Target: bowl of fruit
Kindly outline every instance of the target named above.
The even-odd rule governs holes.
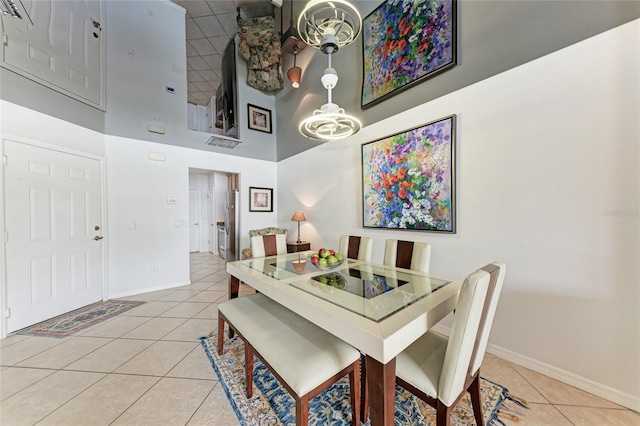
[[[331,249],[321,248],[321,249],[313,253],[308,256],[308,260],[317,268],[321,270],[329,270],[334,269],[338,267],[343,264],[346,260],[345,256],[341,253],[335,251]]]

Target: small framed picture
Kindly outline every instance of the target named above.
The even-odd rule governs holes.
[[[273,212],[273,203],[272,205],[273,189],[271,188],[264,188],[250,187],[249,190],[250,201],[249,202],[249,212]]]
[[[268,133],[272,133],[271,116],[271,111],[248,103],[248,110],[249,128],[251,129]]]

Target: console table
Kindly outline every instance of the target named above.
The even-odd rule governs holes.
[[[290,253],[294,253],[298,252],[311,250],[310,246],[310,242],[307,242],[303,241],[299,243],[298,243],[294,241],[287,241],[287,252]]]

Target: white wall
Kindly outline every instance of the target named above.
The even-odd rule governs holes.
[[[39,112],[0,99],[0,119],[3,135],[11,135],[34,140],[64,147],[70,150],[104,156],[104,138],[103,134]]]
[[[381,263],[385,238],[395,238],[431,242],[432,248],[431,272],[458,279],[490,261],[505,261],[508,271],[491,338],[493,352],[634,409],[640,411],[640,229],[640,80],[640,21],[635,21],[369,126],[347,141],[327,143],[278,163],[278,222],[291,230],[290,213],[302,207],[309,222],[301,224],[303,237],[315,246],[337,247],[340,233],[374,237],[373,260]],[[455,235],[362,228],[361,144],[452,114],[457,114],[457,201],[458,229]],[[621,218],[614,212],[626,212]]]
[[[107,253],[107,298],[115,298],[189,283],[189,243],[188,224],[189,168],[219,170],[215,177],[220,177],[218,185],[223,195],[226,190],[226,173],[240,173],[240,196],[241,248],[249,247],[248,230],[275,225],[277,216],[277,208],[271,213],[248,213],[248,186],[277,187],[276,162],[256,160],[101,134],[62,120],[0,100],[0,119],[1,138],[15,137],[106,157],[107,168],[106,195],[107,214],[105,224],[105,242]],[[163,162],[148,160],[148,152],[163,153],[167,159]],[[4,194],[0,193],[0,211],[4,212]],[[167,204],[167,198],[178,198],[178,204]],[[5,285],[2,273],[0,296],[4,294]],[[4,234],[4,221],[0,219],[0,234]],[[136,222],[136,230],[128,229],[131,221]],[[0,255],[4,259],[4,243]],[[152,266],[157,266],[157,272],[152,272]],[[0,297],[0,305],[6,302]]]
[[[248,205],[243,201],[250,185],[260,181],[272,187],[276,187],[276,163],[249,159],[124,138],[106,136],[109,236],[109,297],[139,293],[160,288],[167,288],[189,283],[189,244],[188,227],[180,223],[188,221],[188,211],[189,168],[206,169],[237,173],[241,175],[240,229],[241,247],[249,247],[248,230],[264,226],[264,222],[267,218],[248,212]],[[163,162],[152,161],[147,158],[149,151],[165,153],[167,159]],[[127,227],[130,221],[137,221],[137,229],[133,232]],[[179,199],[177,204],[169,205],[166,200],[170,197]],[[276,212],[270,214],[270,223],[276,223]],[[156,273],[150,272],[153,265],[159,266]]]
[[[0,99],[0,158],[4,155],[4,139],[16,140],[27,143],[33,143],[53,149],[60,147],[69,152],[86,153],[100,157],[104,157],[104,134],[50,116]],[[6,244],[3,238],[0,248],[0,312],[5,312],[6,307]],[[0,176],[0,235],[5,235],[5,220],[4,167]],[[4,315],[0,315],[0,338],[6,334],[6,327]]]

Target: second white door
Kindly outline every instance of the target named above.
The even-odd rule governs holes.
[[[200,248],[200,243],[199,245],[200,237],[199,227],[200,211],[200,190],[196,189],[189,189],[189,219],[190,241],[190,252],[198,252]]]
[[[5,176],[7,246],[7,305],[10,311],[7,321],[7,331],[11,332],[101,300],[103,295],[102,167],[99,160],[82,156],[12,141],[5,141],[5,153],[7,157]]]

